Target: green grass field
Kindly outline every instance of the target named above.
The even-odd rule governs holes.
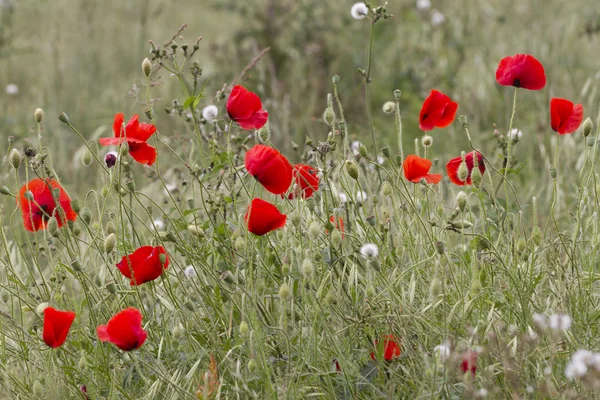
[[[0,0],[0,362],[0,399],[272,399],[594,398],[600,388],[599,224],[600,200],[600,3],[584,0],[395,0],[367,5],[367,17],[356,20],[350,13],[355,1],[323,0],[127,0]],[[501,58],[529,53],[544,65],[546,82],[540,91],[499,85],[495,75]],[[448,126],[423,131],[423,118],[447,116],[448,108],[421,110],[432,88],[447,94],[459,107]],[[583,120],[563,135],[551,115],[551,98],[564,98],[583,106]],[[226,105],[235,84],[257,93],[269,123],[254,126],[260,106],[250,116],[248,98]],[[125,124],[138,113],[141,130],[112,121],[123,112]],[[418,159],[440,178],[416,171],[409,161]],[[482,173],[471,163],[474,149],[482,153]],[[287,170],[298,163],[307,165],[308,176]],[[114,166],[106,161],[107,152],[114,151]],[[445,165],[458,156],[454,170]]]

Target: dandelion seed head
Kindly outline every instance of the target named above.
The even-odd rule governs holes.
[[[450,347],[448,343],[444,343],[434,347],[434,353],[437,353],[439,357],[442,362],[446,361],[449,357],[451,353],[451,351]]]
[[[514,128],[507,134],[513,141],[517,141],[520,140],[523,135],[523,132],[520,130],[516,128]]]
[[[360,251],[361,255],[362,255],[368,259],[374,259],[378,257],[379,251],[378,246],[375,244],[370,243],[363,245],[360,249]]]
[[[572,324],[572,320],[571,317],[565,314],[555,314],[550,317],[550,328],[554,330],[563,332],[569,330]]]
[[[207,120],[210,123],[214,121],[218,115],[218,108],[214,105],[208,105],[202,110],[202,114],[203,118]]]
[[[445,18],[446,19],[444,14],[437,10],[434,10],[431,15],[431,23],[433,26],[437,26],[442,24],[445,22]]]
[[[158,231],[163,231],[165,227],[165,223],[160,219],[155,219],[152,223],[154,228]]]
[[[360,20],[364,18],[368,15],[369,10],[365,3],[361,2],[357,2],[352,6],[351,10],[351,14],[354,19]]]
[[[188,265],[184,270],[184,275],[189,278],[192,278],[196,276],[196,271],[192,265]]]
[[[6,87],[5,90],[8,95],[14,95],[18,94],[19,90],[19,89],[17,85],[13,83],[9,83]]]
[[[421,11],[425,11],[430,9],[431,7],[431,1],[429,0],[417,0],[416,2],[416,6],[417,10]]]

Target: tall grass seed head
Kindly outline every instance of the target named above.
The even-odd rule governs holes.
[[[356,2],[351,8],[351,12],[350,10],[351,15],[354,19],[359,20],[363,19],[368,15],[369,11],[369,10],[365,3],[361,2]]]

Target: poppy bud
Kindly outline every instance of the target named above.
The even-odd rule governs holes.
[[[293,213],[291,217],[291,221],[294,226],[299,227],[302,221],[301,215],[297,213]]]
[[[112,222],[114,221],[109,221],[106,226],[105,231],[108,234],[115,234],[116,232],[116,228],[114,223]]]
[[[106,289],[112,294],[115,294],[117,291],[117,287],[115,283],[113,282],[111,282],[106,285]]]
[[[385,103],[384,104],[382,108],[382,109],[384,113],[389,114],[393,113],[395,111],[396,105],[394,102],[390,101],[389,101]]]
[[[270,136],[270,132],[268,127],[268,123],[263,126],[263,127],[259,129],[258,134],[259,140],[263,143],[265,143],[269,141]]]
[[[471,177],[472,183],[475,188],[479,188],[481,187],[482,179],[482,175],[480,170],[478,169],[480,168],[475,167],[472,172]]]
[[[422,139],[422,145],[425,147],[430,147],[433,143],[433,139],[431,136],[427,135],[424,135]]]
[[[538,246],[541,244],[543,237],[541,230],[538,226],[534,226],[534,227],[531,234],[531,238],[534,243]]]
[[[399,101],[402,94],[402,92],[400,90],[396,89],[393,93],[395,100]]]
[[[151,73],[152,67],[152,65],[149,59],[147,58],[145,58],[142,63],[141,67],[143,72],[146,77],[149,77]]]
[[[462,125],[464,129],[465,128],[467,127],[467,123],[468,121],[466,116],[464,115],[460,115],[459,117],[459,121]]]
[[[226,270],[222,272],[220,276],[222,280],[229,284],[233,284],[235,283],[235,279],[233,274],[228,270]]]
[[[342,236],[341,232],[337,229],[334,229],[331,234],[331,239],[332,243],[334,246],[338,246],[340,244],[342,240]]]
[[[146,108],[144,111],[145,116],[150,120],[153,120],[154,118],[154,113],[152,108]]]
[[[116,245],[116,236],[114,233],[110,233],[105,239],[104,244],[104,250],[107,254],[112,252],[114,249]]]
[[[460,165],[459,166],[457,173],[458,180],[462,181],[460,182],[465,182],[468,176],[468,168],[465,161],[462,161]]]
[[[356,165],[353,161],[347,160],[345,163],[347,173],[353,178],[353,179],[358,180],[359,174],[358,168]]]
[[[465,212],[464,211],[466,207],[468,198],[464,191],[460,191],[457,195],[456,197],[456,201],[457,205],[461,212]]]
[[[442,287],[440,279],[436,276],[435,275],[431,282],[430,287],[430,295],[432,299],[436,299],[441,293],[441,291]]]
[[[95,274],[94,278],[93,279],[95,285],[99,287],[100,287],[104,284],[103,283],[102,279],[99,274]]]
[[[550,169],[550,177],[551,175],[552,179],[556,179],[557,177],[557,171],[555,167],[553,165]]]
[[[204,232],[202,228],[196,225],[188,225],[188,231],[195,236],[200,237],[204,237]]]
[[[180,339],[183,335],[185,331],[185,330],[182,324],[180,323],[179,323],[173,328],[172,333],[173,337],[176,339]]]
[[[340,79],[339,75],[334,75],[332,78],[332,82],[335,86],[336,85],[339,83]]]
[[[70,121],[66,113],[63,112],[59,115],[58,120],[66,124],[70,124]]]
[[[240,324],[239,329],[240,335],[243,337],[248,337],[250,332],[249,326],[248,325],[246,321],[242,321]]]
[[[87,359],[85,355],[82,355],[78,363],[78,367],[80,370],[84,370],[87,366]]]
[[[249,372],[252,373],[254,373],[256,371],[257,365],[255,360],[253,359],[251,359],[248,363],[247,367]]]
[[[522,237],[521,236],[517,242],[517,251],[520,255],[526,248],[526,242],[524,238]]]
[[[10,195],[11,194],[10,191],[7,186],[4,185],[0,187],[0,194],[6,195]]]
[[[323,119],[325,123],[329,126],[333,126],[332,125],[335,119],[335,113],[332,107],[327,107],[324,112],[323,115]]]
[[[444,242],[440,241],[439,241],[435,243],[435,247],[438,253],[438,254],[443,255],[445,252],[445,246]]]
[[[189,198],[188,200],[187,198],[188,207],[193,210],[195,207],[195,199],[193,198]]]
[[[43,386],[40,381],[36,379],[33,384],[32,391],[35,398],[43,398],[44,396],[44,390]]]
[[[127,143],[128,142],[123,142],[120,147],[119,150],[120,154],[122,157],[126,156],[129,152],[129,147]]]
[[[22,161],[22,155],[20,151],[16,149],[13,149],[10,154],[9,158],[10,162],[14,169],[18,169]]]
[[[101,193],[102,197],[106,198],[108,196],[110,189],[108,186],[103,186],[101,190]]]
[[[279,291],[279,297],[283,300],[285,301],[290,295],[290,288],[286,281],[280,286]]]
[[[389,146],[386,146],[382,148],[381,151],[384,157],[388,158],[389,159],[391,155],[390,156],[390,151]]]
[[[167,256],[166,253],[160,253],[159,256],[159,260],[162,266],[163,265],[165,264],[167,260]]]
[[[58,231],[58,222],[56,217],[54,216],[53,216],[48,220],[47,227],[48,231],[51,236],[56,236]]]
[[[235,250],[241,253],[245,251],[246,247],[246,242],[243,237],[239,237],[235,240],[234,245]]]
[[[195,306],[193,302],[191,300],[187,302],[184,305],[188,310],[193,312],[195,310]]]
[[[319,236],[322,230],[321,226],[318,221],[313,221],[309,226],[308,232],[309,236],[312,240],[316,240]]]
[[[595,137],[594,137],[591,136],[586,138],[586,145],[591,148],[592,147],[593,147],[596,141]]]
[[[87,207],[85,207],[80,211],[79,215],[81,218],[85,223],[85,224],[89,224],[91,220],[92,216],[91,210]]]
[[[5,304],[7,304],[10,299],[10,296],[8,292],[9,291],[3,290],[2,291],[0,294],[0,297]]]
[[[591,118],[589,117],[584,121],[583,125],[582,130],[584,137],[588,137],[591,133],[593,128],[593,124]]]
[[[359,153],[361,156],[366,158],[367,156],[367,150],[366,146],[365,146],[361,144],[358,149]]]
[[[71,262],[71,266],[75,272],[80,272],[82,271],[82,267],[80,261],[77,259],[76,259]]]
[[[89,149],[86,149],[82,155],[81,159],[82,163],[85,167],[87,167],[91,164],[93,155],[92,154]]]
[[[34,112],[34,116],[37,122],[40,123],[41,123],[42,119],[43,119],[44,113],[42,109],[41,108],[37,108]]]
[[[37,306],[35,311],[36,311],[37,314],[42,314],[46,308],[47,308],[50,306],[48,302],[42,302]]]
[[[382,184],[382,194],[385,196],[389,196],[393,193],[393,189],[391,183],[388,181],[384,181]]]
[[[325,298],[325,302],[328,304],[333,305],[337,304],[338,299],[337,298],[337,297],[333,291],[329,291],[326,296]]]
[[[314,271],[314,267],[313,264],[310,259],[306,258],[307,259],[304,259],[301,267],[301,271],[305,279],[309,280],[312,276]]]
[[[473,225],[471,222],[467,221],[455,221],[451,223],[451,225],[452,227],[459,230],[466,229],[473,227]]]
[[[71,208],[77,213],[79,213],[81,209],[79,202],[77,199],[71,201]]]
[[[33,193],[29,190],[24,193],[24,197],[28,200],[32,201],[34,198]]]

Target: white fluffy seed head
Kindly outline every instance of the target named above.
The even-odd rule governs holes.
[[[18,86],[16,84],[12,83],[11,83],[6,86],[5,90],[8,95],[14,95],[18,94],[19,90]]]
[[[210,123],[214,121],[218,115],[218,108],[214,105],[208,105],[202,110],[202,114],[203,118],[207,120]]]
[[[351,10],[351,14],[353,18],[359,20],[365,18],[368,14],[369,10],[365,3],[361,2],[357,2],[352,6]]]
[[[192,278],[196,276],[196,271],[192,265],[188,265],[184,270],[184,275],[189,278]]]
[[[375,244],[370,243],[363,245],[360,249],[360,253],[366,258],[371,260],[377,258],[379,251],[378,246]]]
[[[565,314],[555,314],[550,317],[550,328],[556,331],[563,332],[569,330],[571,326],[572,322],[571,317]]]
[[[440,25],[445,22],[445,18],[444,14],[437,10],[434,10],[431,15],[431,22],[433,26],[437,26]]]
[[[417,10],[421,11],[425,11],[430,9],[431,7],[431,1],[429,0],[417,0],[416,2],[416,6]]]
[[[508,135],[513,141],[517,141],[520,140],[523,135],[522,131],[516,128],[513,128],[508,134]]]
[[[160,219],[155,219],[153,222],[153,224],[154,228],[158,231],[160,231],[164,230],[165,227],[165,223]]]
[[[442,362],[446,361],[449,357],[451,355],[451,351],[450,347],[448,343],[444,343],[440,345],[439,345],[434,348],[434,352],[437,353],[437,354]]]

